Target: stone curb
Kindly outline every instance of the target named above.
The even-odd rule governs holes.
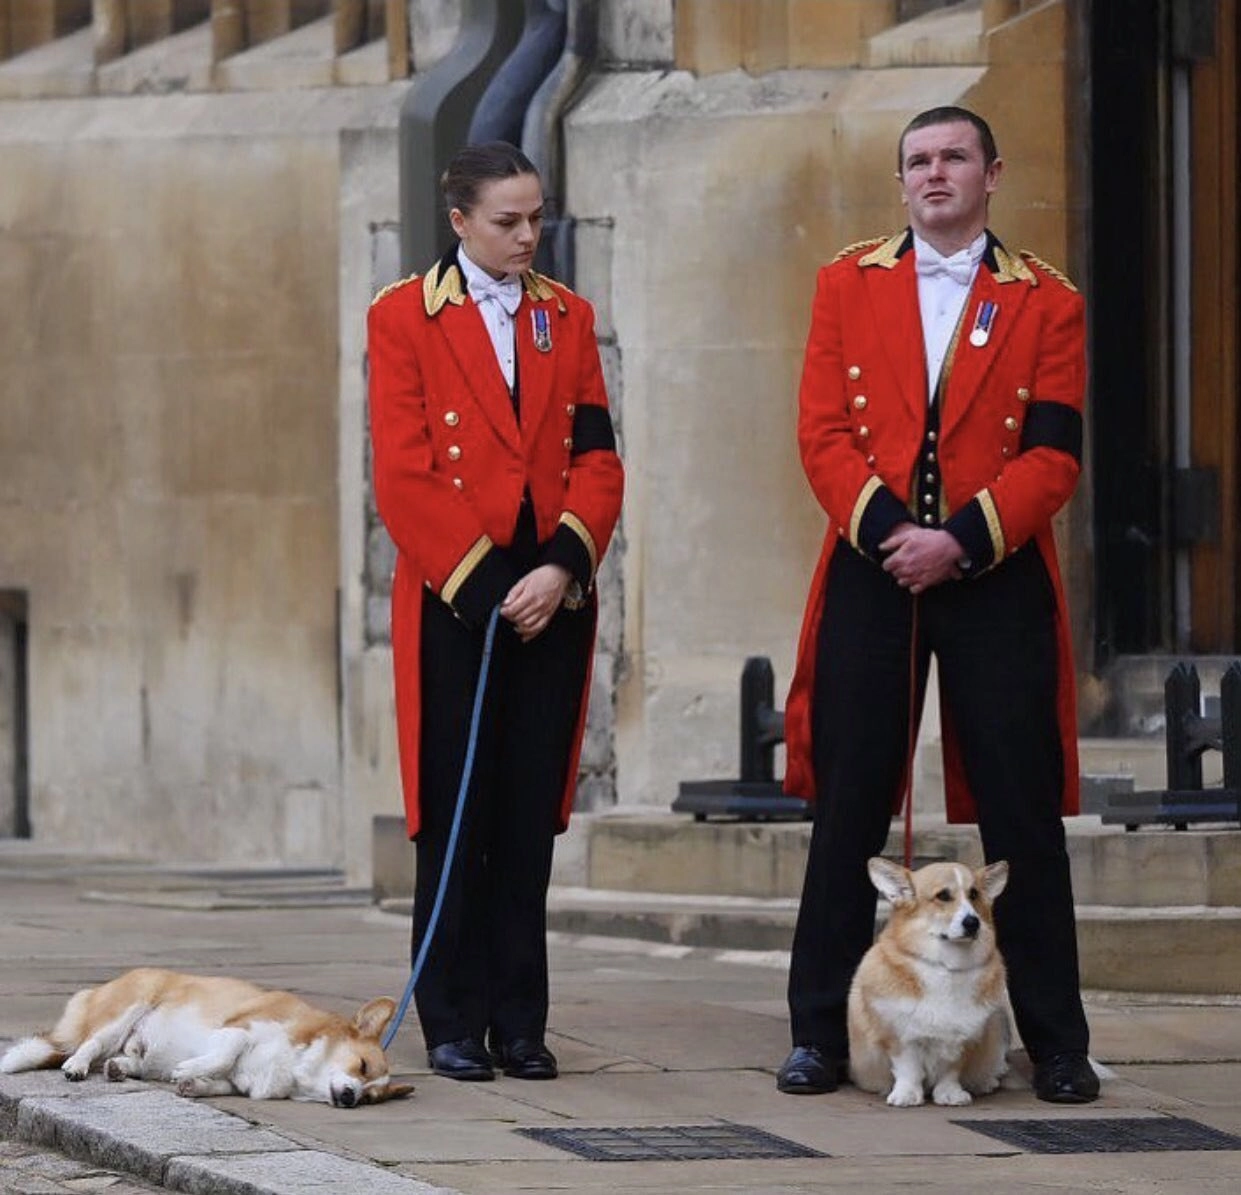
[[[178,1097],[169,1091],[133,1083],[101,1095],[93,1093],[94,1079],[64,1095],[65,1080],[54,1071],[0,1076],[0,1135],[58,1151],[79,1160],[126,1173],[169,1190],[202,1195],[323,1195],[327,1192],[365,1191],[370,1195],[459,1195],[450,1189],[432,1186],[376,1165],[309,1148],[207,1104]]]

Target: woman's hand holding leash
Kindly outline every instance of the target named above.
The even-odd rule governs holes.
[[[513,625],[523,642],[529,642],[545,629],[562,603],[572,578],[569,572],[559,565],[549,564],[537,567],[517,582],[510,590],[500,608],[501,615]]]

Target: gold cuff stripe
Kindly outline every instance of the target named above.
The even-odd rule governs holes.
[[[878,476],[872,475],[864,485],[856,501],[850,518],[848,539],[855,548],[860,548],[858,540],[860,525],[866,508],[874,494],[882,487],[883,483]]]
[[[976,496],[985,519],[992,542],[995,563],[999,563],[1005,556],[1005,541],[999,515],[992,496],[988,490],[984,489]]]
[[[440,592],[440,596],[447,604],[452,605],[457,594],[463,585],[481,561],[494,545],[490,537],[484,534],[473,544],[447,578]]]
[[[597,570],[598,564],[597,550],[593,536],[583,521],[571,512],[565,510],[560,517],[560,522],[570,528],[579,538],[586,548],[589,558],[592,577]]]

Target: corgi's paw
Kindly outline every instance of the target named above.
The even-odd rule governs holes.
[[[107,1059],[104,1068],[105,1079],[114,1082],[123,1080],[129,1077],[129,1072],[123,1060],[118,1057]]]
[[[61,1068],[67,1080],[77,1082],[85,1079],[89,1070],[89,1064],[72,1057],[64,1062]]]
[[[924,1093],[920,1085],[902,1082],[898,1082],[887,1097],[887,1104],[894,1107],[909,1107],[921,1105],[925,1100]]]
[[[945,1079],[936,1084],[932,1093],[933,1102],[937,1105],[944,1106],[964,1106],[972,1103],[972,1096],[954,1079]]]
[[[187,1098],[197,1098],[207,1093],[207,1086],[202,1080],[191,1077],[184,1077],[175,1082],[175,1090],[177,1095]]]

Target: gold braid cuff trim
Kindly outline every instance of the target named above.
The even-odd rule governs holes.
[[[490,537],[484,533],[468,550],[446,580],[440,592],[440,596],[447,604],[452,605],[457,594],[463,585],[481,561],[494,545]]]
[[[1002,526],[996,506],[989,490],[985,489],[978,493],[976,497],[985,519],[992,543],[994,558],[994,563],[998,564],[1002,561],[1006,553],[1006,549]]]
[[[860,525],[866,508],[874,494],[882,488],[883,482],[878,476],[872,475],[864,485],[855,503],[849,522],[848,538],[853,547],[861,550],[858,540]]]
[[[580,518],[571,512],[566,511],[561,514],[559,522],[567,527],[576,534],[586,548],[589,559],[592,579],[598,567],[598,557],[596,545],[593,537],[586,525]]]

